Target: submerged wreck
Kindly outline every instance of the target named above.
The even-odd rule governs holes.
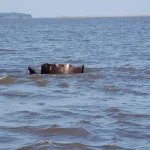
[[[65,64],[59,64],[58,66],[55,64],[50,64],[46,63],[42,65],[41,64],[41,69],[40,74],[74,74],[84,73],[84,63],[83,65],[78,67],[74,67],[70,64],[69,63]],[[38,73],[33,69],[30,67],[28,67],[27,72],[27,74],[38,74],[40,73]]]

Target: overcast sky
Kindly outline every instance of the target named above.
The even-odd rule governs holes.
[[[11,12],[28,13],[32,15],[34,17],[47,17],[66,16],[116,16],[137,15],[150,15],[150,0],[0,0],[0,12]]]

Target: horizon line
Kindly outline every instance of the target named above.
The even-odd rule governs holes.
[[[32,17],[35,18],[59,18],[57,19],[61,18],[59,19],[63,18],[61,19],[65,18],[69,18],[67,19],[72,18],[116,18],[125,17],[123,18],[128,17],[150,17],[150,15],[118,15],[110,16],[112,15],[108,16],[109,15],[103,16],[90,16],[86,15],[88,16],[62,16],[48,17]]]
[[[17,13],[31,15],[32,18],[112,18],[127,17],[150,17],[150,14],[139,14],[131,15],[133,14],[129,15],[74,15],[68,16],[70,15],[51,16],[52,17],[48,16],[50,17],[39,16],[35,16],[30,13],[17,12],[13,11],[15,12],[0,12],[0,14],[3,13],[7,13],[5,14],[10,13]]]
[[[54,18],[111,18],[124,17],[150,17],[150,15],[115,15],[111,16],[110,14],[110,16],[106,15],[107,16],[57,16]]]

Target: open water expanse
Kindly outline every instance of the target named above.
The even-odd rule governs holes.
[[[133,17],[129,18],[105,18],[43,19],[0,19],[0,149],[3,150],[150,150],[150,17]],[[73,75],[27,75],[26,72],[29,65],[38,72],[40,71],[40,66],[45,63],[70,63],[76,66],[85,65],[85,73]]]

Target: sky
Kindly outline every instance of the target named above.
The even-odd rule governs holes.
[[[129,16],[146,15],[150,15],[150,0],[0,0],[0,13],[3,12],[8,12],[6,13],[12,12],[25,13],[30,14],[35,18],[48,18],[60,16]]]

